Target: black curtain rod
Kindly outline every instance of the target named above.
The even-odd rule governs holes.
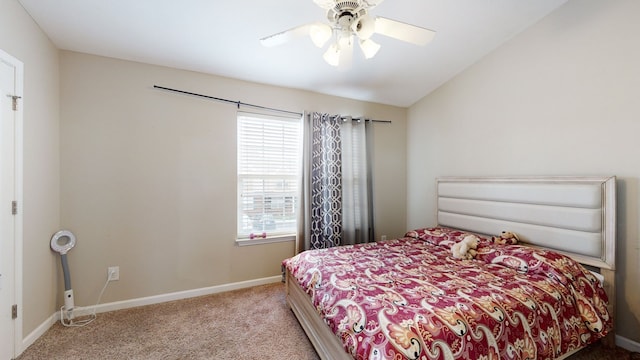
[[[219,101],[236,104],[239,109],[240,106],[244,106],[251,107],[266,110],[279,112],[297,115],[302,117],[302,113],[285,110],[267,107],[258,105],[250,104],[239,101],[235,101],[201,94],[175,89],[154,85],[154,88],[174,92],[194,96]]]
[[[389,120],[379,120],[362,118],[351,117],[352,121],[361,121],[361,120],[373,122],[382,123],[387,123],[391,124],[393,122]],[[344,120],[348,117],[346,116],[340,116],[341,119]]]
[[[237,107],[244,106],[256,108],[266,110],[279,112],[303,116],[303,113],[296,112],[274,108],[257,105],[221,98],[200,94],[181,90],[154,85],[153,88],[188,95],[219,101],[236,104]],[[392,123],[388,120],[368,120],[364,119],[367,121],[385,123]],[[352,118],[352,120],[357,121],[362,120],[361,118]]]

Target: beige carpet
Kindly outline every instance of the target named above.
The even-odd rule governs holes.
[[[278,283],[214,295],[100,314],[94,322],[82,328],[66,328],[57,323],[21,355],[17,360],[46,359],[62,359],[66,360],[85,359],[277,359],[315,360],[319,359],[291,311],[286,304],[283,284]],[[640,360],[640,354],[631,354],[623,349],[607,350],[598,345],[584,350],[573,356],[571,360],[613,359],[618,360]]]
[[[243,290],[99,314],[95,321],[83,328],[65,328],[58,322],[20,356],[19,360],[62,359],[68,360],[83,359],[302,359],[318,359],[310,343],[286,304],[283,284],[278,283]]]

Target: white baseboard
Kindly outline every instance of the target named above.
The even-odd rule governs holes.
[[[124,309],[178,300],[213,294],[218,293],[246,288],[273,283],[279,282],[283,279],[281,275],[245,281],[214,286],[152,296],[96,305],[95,312],[99,313]],[[22,348],[17,351],[16,358],[39,338],[56,322],[60,320],[60,311],[56,311],[40,325],[22,340]],[[91,314],[94,310],[94,306],[86,307],[75,307],[74,312],[74,316],[82,316]]]
[[[618,335],[616,335],[616,340],[615,338],[616,345],[627,350],[634,352],[639,352],[640,354],[640,343],[634,341]]]
[[[59,318],[59,314],[56,312],[48,318],[22,340],[21,348],[16,350],[16,357],[18,356],[31,345],[47,331]]]
[[[246,288],[273,283],[280,282],[282,278],[279,274],[276,276],[239,282],[214,286],[152,296],[102,304],[95,306],[96,313],[99,313],[124,309],[184,299],[218,293]],[[87,307],[77,307],[74,311],[74,316],[82,316],[92,313],[94,306]]]

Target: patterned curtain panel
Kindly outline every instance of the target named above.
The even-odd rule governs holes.
[[[328,114],[313,113],[311,123],[310,196],[310,215],[308,248],[315,249],[335,247],[342,244],[342,159],[341,126],[342,121],[339,116],[332,116]]]

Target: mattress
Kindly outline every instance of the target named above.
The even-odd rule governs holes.
[[[476,257],[467,261],[453,258],[451,247],[470,233],[448,228],[426,228],[409,232],[402,238],[366,244],[307,251],[285,260],[283,264],[310,298],[313,307],[342,344],[345,351],[358,359],[552,359],[580,348],[605,336],[612,328],[612,320],[607,310],[607,296],[597,278],[574,260],[557,252],[517,245],[497,245],[481,235]]]

